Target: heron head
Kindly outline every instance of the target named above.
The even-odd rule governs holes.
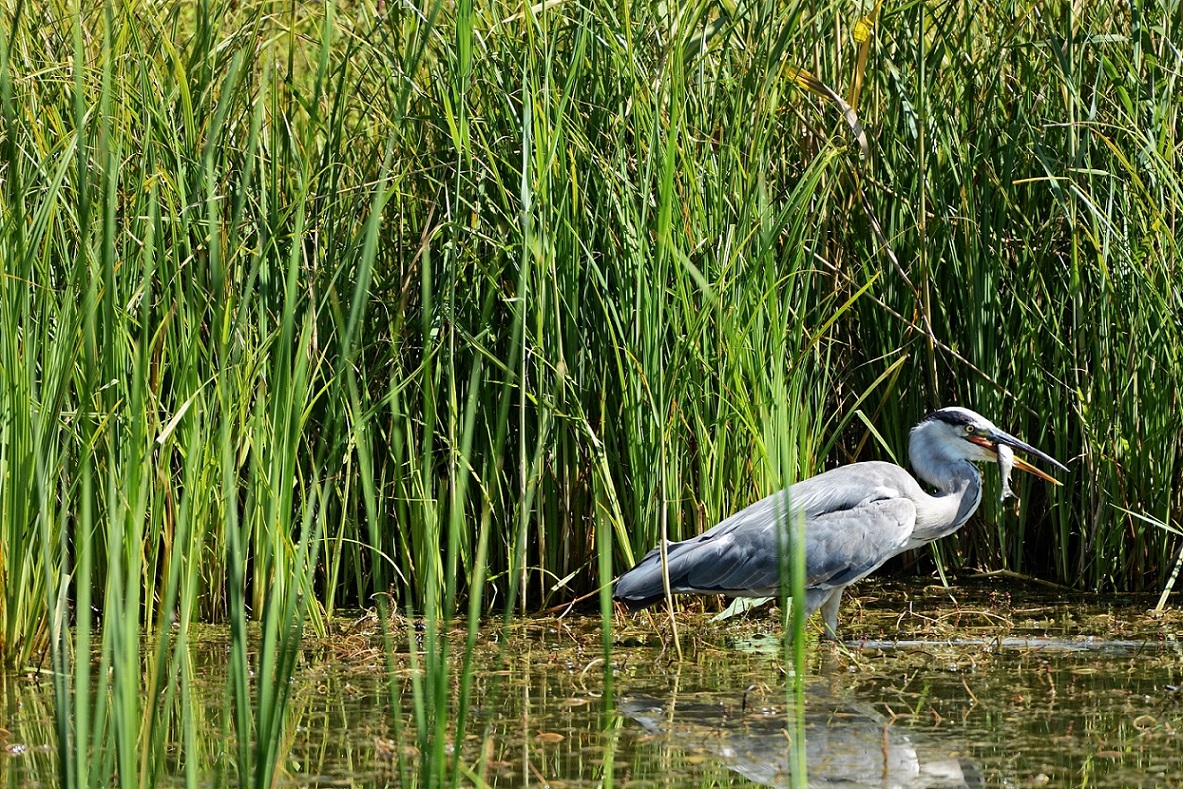
[[[1068,469],[1052,457],[999,428],[980,414],[962,407],[949,407],[933,412],[912,430],[913,463],[916,463],[917,440],[930,451],[936,451],[952,459],[961,458],[976,462],[998,462],[998,445],[1003,445],[1036,457],[1063,470]],[[1057,485],[1061,482],[1019,456],[1014,456],[1014,467]]]

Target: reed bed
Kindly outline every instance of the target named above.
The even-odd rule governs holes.
[[[510,4],[208,0],[194,4],[3,0],[0,47],[0,659],[12,667],[51,662],[59,689],[60,760],[70,785],[160,780],[166,730],[194,747],[198,713],[188,702],[185,640],[192,621],[230,623],[236,751],[228,756],[240,782],[271,786],[281,754],[285,686],[305,627],[318,631],[343,606],[392,608],[428,621],[417,731],[428,785],[455,779],[444,750],[448,673],[467,664],[438,632],[446,616],[467,614],[470,652],[481,615],[536,610],[597,590],[611,649],[609,579],[661,537],[685,538],[771,490],[841,461],[902,455],[908,428],[933,406],[967,404],[1070,464],[1064,490],[1024,485],[1017,517],[991,504],[939,556],[945,565],[1005,568],[1088,589],[1161,589],[1178,552],[1177,525],[1183,487],[1180,52],[1178,3],[992,4],[821,5],[809,3]],[[864,154],[838,106],[802,69],[856,110],[870,144]],[[144,675],[112,669],[138,664],[141,645],[151,644]],[[93,634],[101,640],[96,663],[80,658]],[[118,713],[91,700],[118,698]]]

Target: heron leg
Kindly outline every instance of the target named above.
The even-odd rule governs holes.
[[[824,625],[824,637],[833,640],[837,640],[837,620],[842,594],[844,587],[835,587],[822,602],[820,606]]]
[[[822,614],[824,629],[823,638],[837,641],[837,618],[843,586],[833,588],[815,588],[806,590],[806,597],[805,618],[807,619],[814,613],[820,610]]]

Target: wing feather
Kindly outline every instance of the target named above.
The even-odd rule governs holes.
[[[795,512],[805,515],[806,586],[814,590],[844,586],[867,575],[905,548],[915,524],[916,512],[909,487],[920,489],[913,479],[897,466],[881,463],[869,463],[843,467],[795,485],[787,491]],[[772,596],[779,592],[778,531],[782,525],[785,499],[783,491],[756,502],[698,537],[668,546],[671,589],[676,592],[722,593],[737,596]],[[635,605],[648,605],[663,596],[659,550],[653,549],[638,565],[620,578],[613,596]],[[849,472],[863,467],[857,476]]]

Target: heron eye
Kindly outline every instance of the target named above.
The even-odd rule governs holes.
[[[976,429],[974,425],[970,424],[965,426],[966,434],[973,434]]]

